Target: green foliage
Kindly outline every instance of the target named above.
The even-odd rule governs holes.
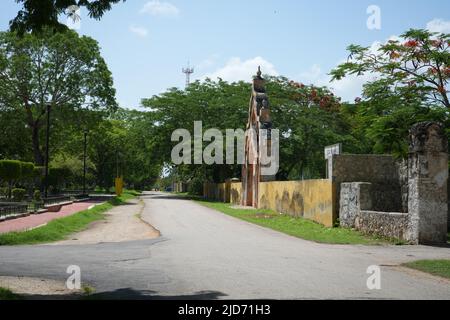
[[[8,195],[8,188],[6,187],[0,187],[0,197],[7,197]]]
[[[22,34],[28,31],[39,32],[45,27],[51,27],[58,31],[67,31],[68,29],[66,25],[60,22],[59,17],[64,14],[75,21],[81,19],[73,12],[67,11],[68,7],[75,5],[79,7],[84,7],[87,9],[89,17],[99,20],[105,12],[110,10],[112,5],[122,1],[120,0],[96,0],[92,1],[84,0],[64,0],[60,1],[48,0],[15,0],[23,6],[14,19],[10,21],[10,28]]]
[[[48,183],[53,189],[53,191],[58,191],[64,186],[65,186],[66,181],[70,179],[71,177],[71,170],[65,167],[61,167],[63,168],[50,168],[49,171],[48,179]]]
[[[339,112],[341,102],[328,89],[294,83],[283,77],[267,77],[266,89],[271,103],[271,111],[274,128],[280,129],[280,164],[279,179],[289,179],[316,178],[325,176],[325,166],[323,156],[323,148],[327,145],[341,142],[345,143],[347,150],[356,150],[358,142],[349,133],[349,127],[343,120]],[[248,117],[248,103],[252,85],[246,82],[228,83],[221,80],[217,81],[207,80],[203,82],[196,81],[189,86],[186,91],[171,89],[161,95],[142,100],[142,105],[148,108],[148,118],[153,124],[151,139],[153,148],[159,151],[154,155],[156,162],[170,164],[171,148],[176,145],[169,140],[174,129],[184,128],[193,134],[194,121],[202,120],[204,130],[215,128],[220,129],[225,137],[225,129],[245,129]],[[170,168],[175,180],[188,181],[196,176],[208,181],[221,182],[230,177],[240,177],[241,169],[239,165],[182,165]]]
[[[36,202],[41,202],[42,200],[42,198],[40,190],[35,190],[33,194],[33,200]]]
[[[115,93],[112,77],[101,55],[98,43],[90,37],[80,36],[75,32],[69,30],[62,33],[55,33],[50,29],[45,28],[38,34],[26,34],[21,37],[12,32],[0,32],[0,112],[13,112],[19,114],[16,120],[18,128],[28,126],[28,138],[20,143],[28,142],[36,164],[43,165],[44,161],[40,131],[44,123],[47,110],[47,101],[51,101],[53,136],[58,135],[60,123],[67,123],[81,124],[84,120],[82,107],[95,111],[111,112],[116,109]]]
[[[35,166],[33,172],[33,178],[41,178],[45,175],[44,174],[45,167],[39,166]]]
[[[421,261],[416,261],[404,264],[404,266],[414,269],[429,273],[434,275],[450,279],[450,260],[419,260]]]
[[[189,181],[188,186],[188,193],[192,195],[203,195],[203,184],[205,180],[199,177],[194,177],[193,179]]]
[[[16,180],[20,179],[21,175],[21,162],[16,160],[0,160],[0,179],[4,181],[11,182],[14,180]]]
[[[6,288],[0,287],[0,300],[22,300],[23,298],[22,296],[15,294],[10,290]]]
[[[21,174],[20,178],[25,180],[33,178],[34,174],[35,167],[33,163],[29,162],[21,162]]]
[[[334,80],[339,80],[349,75],[362,75],[366,73],[376,75],[383,83],[384,89],[406,100],[420,100],[427,105],[433,104],[442,105],[450,109],[450,103],[448,95],[448,85],[450,78],[450,34],[432,33],[426,30],[412,29],[402,34],[400,40],[391,40],[375,49],[354,45],[348,46],[349,60],[330,72]],[[370,88],[366,88],[366,94],[371,97]]]
[[[376,49],[352,45],[348,49],[350,53],[349,61],[340,65],[331,72],[333,78],[338,80],[350,75],[372,74],[377,76],[376,80],[370,81],[364,85],[363,99],[358,98],[355,105],[349,105],[343,108],[343,116],[351,126],[351,133],[360,140],[362,146],[369,146],[364,152],[385,153],[391,153],[398,157],[406,157],[408,150],[408,133],[411,126],[416,123],[423,121],[437,121],[443,123],[446,128],[450,125],[448,114],[450,106],[448,98],[448,85],[450,78],[450,34],[431,33],[425,30],[410,30],[401,36],[402,40],[391,40]]]
[[[26,195],[26,190],[24,189],[18,188],[14,188],[13,190],[12,188],[12,192],[13,200],[16,202],[22,202],[24,199]]]

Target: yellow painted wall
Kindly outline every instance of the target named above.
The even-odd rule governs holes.
[[[239,205],[241,204],[242,194],[242,182],[232,182],[230,186],[230,203],[231,203],[235,205]]]
[[[334,202],[333,185],[330,180],[305,180],[307,181],[267,182],[262,182],[259,186],[259,207],[261,208],[274,210],[280,213],[287,214],[297,217],[301,217],[315,221],[329,227],[333,226],[335,217],[334,210]]]
[[[334,207],[335,191],[333,184],[330,180],[305,180],[307,181],[265,182],[261,182],[259,186],[259,208],[270,209],[280,213],[287,214],[296,217],[302,217],[322,224],[328,227],[332,227],[336,219],[336,211]],[[240,205],[243,191],[241,182],[225,183],[204,183],[204,196],[206,199],[235,204]]]

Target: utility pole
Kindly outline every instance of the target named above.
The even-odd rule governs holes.
[[[194,72],[194,68],[189,68],[189,62],[187,68],[183,68],[182,71],[186,76],[186,89],[189,86],[190,82],[190,78],[191,74],[195,73]]]
[[[46,145],[45,169],[45,182],[44,197],[47,198],[48,196],[49,180],[48,182],[49,176],[49,147],[50,127],[50,116],[51,106],[49,103],[47,106],[47,116]]]

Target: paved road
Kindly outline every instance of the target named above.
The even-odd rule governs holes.
[[[330,245],[317,244],[292,237],[238,220],[188,201],[157,193],[147,193],[142,197],[146,205],[142,215],[144,219],[160,230],[162,236],[155,240],[73,246],[42,246],[0,247],[0,275],[21,275],[62,280],[66,278],[65,271],[68,265],[80,265],[82,272],[82,280],[94,286],[100,294],[108,297],[210,299],[226,298],[231,299],[251,298],[264,299],[347,299],[351,298],[364,299],[450,299],[450,282],[442,279],[398,267],[398,263],[425,258],[450,258],[450,248],[400,246],[380,247]],[[369,291],[366,286],[367,275],[366,270],[369,265],[381,265],[381,290]]]

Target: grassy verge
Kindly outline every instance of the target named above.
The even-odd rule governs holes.
[[[443,277],[450,279],[450,260],[421,260],[417,261],[403,264],[404,266],[438,276]]]
[[[234,209],[231,204],[204,201],[194,197],[193,200],[200,204],[234,217],[296,237],[320,243],[337,244],[357,244],[372,245],[395,244],[402,244],[400,240],[380,238],[373,236],[368,236],[354,230],[341,228],[327,228],[315,222],[301,218],[294,218],[286,215],[282,215],[270,210],[260,210]]]
[[[70,234],[84,230],[91,223],[98,220],[104,219],[104,213],[115,206],[122,205],[127,201],[139,195],[139,193],[132,191],[125,191],[120,197],[116,197],[105,203],[94,207],[90,210],[85,210],[70,216],[50,221],[47,225],[29,231],[19,232],[13,232],[0,235],[0,245],[14,245],[33,244],[46,243],[63,240]]]
[[[0,287],[0,300],[21,300],[22,298],[22,297],[18,295],[13,293],[11,290],[4,288]]]

